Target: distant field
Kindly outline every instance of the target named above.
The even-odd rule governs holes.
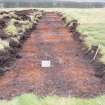
[[[60,8],[44,8],[44,10],[49,11],[58,11],[63,12],[66,17],[67,17],[67,21],[69,21],[73,19],[77,19],[78,20],[80,24],[78,28],[78,31],[86,35],[88,35],[88,37],[84,40],[86,40],[86,44],[89,49],[91,49],[91,46],[94,45],[99,45],[99,46],[101,50],[100,53],[101,51],[102,57],[100,59],[101,62],[105,63],[105,11],[104,7],[103,9],[76,9]]]

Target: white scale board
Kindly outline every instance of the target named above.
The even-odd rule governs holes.
[[[42,60],[41,65],[41,67],[47,67],[47,68],[51,67],[51,61],[49,60]]]

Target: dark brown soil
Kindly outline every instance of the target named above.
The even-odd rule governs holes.
[[[96,96],[104,93],[105,91],[105,84],[102,80],[101,78],[96,77],[95,73],[97,72],[91,64],[90,65],[88,60],[84,59],[84,56],[80,43],[74,40],[72,36],[72,33],[69,33],[68,29],[66,28],[64,24],[61,20],[60,16],[55,13],[46,13],[46,14],[40,21],[38,25],[36,30],[34,30],[30,37],[25,43],[23,48],[20,54],[22,58],[16,60],[16,61],[3,76],[0,77],[0,98],[3,99],[7,99],[24,93],[33,92],[38,95],[44,96],[47,95],[71,96],[90,97]],[[47,68],[42,68],[41,65],[41,61],[43,60],[51,60],[52,66],[53,67]]]

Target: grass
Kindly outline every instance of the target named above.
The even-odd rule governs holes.
[[[78,27],[78,31],[82,33],[84,34],[82,35],[87,35],[89,36],[85,39],[85,43],[89,50],[90,48],[91,50],[91,46],[93,45],[97,45],[96,46],[100,45],[100,52],[102,55],[102,56],[99,60],[105,64],[105,58],[104,60],[105,56],[105,17],[104,19],[105,15],[104,11],[105,9],[101,10],[103,9],[91,9],[93,10],[89,9],[89,10],[87,9],[83,11],[79,10],[78,9],[76,13],[76,9],[75,11],[72,11],[71,15],[75,17],[80,22],[80,26]],[[68,18],[70,18],[70,15],[69,15],[65,12]]]
[[[105,64],[105,58],[104,60],[105,56],[105,20],[104,16],[105,18],[105,13],[104,11],[105,9],[83,9],[85,10],[79,9],[75,9],[69,10],[70,9],[64,11],[65,16],[67,16],[67,20],[69,21],[70,19],[74,18],[78,20],[80,24],[78,28],[79,33],[80,32],[84,34],[82,35],[86,35],[89,37],[85,38],[85,43],[89,50],[90,49],[91,49],[92,44],[93,45],[97,46],[100,45],[100,52],[102,55],[102,56],[99,60]]]
[[[9,24],[4,30],[4,32],[10,36],[10,37],[14,37],[17,36],[18,33],[17,30],[16,26],[12,24]]]
[[[9,45],[9,42],[4,40],[1,40],[0,38],[0,51],[6,51],[4,50],[10,47]]]
[[[105,96],[98,97],[91,99],[84,99],[76,98],[66,97],[68,98],[63,97],[53,96],[49,96],[41,98],[32,94],[26,94],[16,97],[9,101],[2,100],[0,103],[0,105],[105,105]]]

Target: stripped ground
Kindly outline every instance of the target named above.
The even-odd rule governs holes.
[[[90,97],[94,96],[99,95],[105,92],[105,85],[103,81],[99,78],[95,76],[95,71],[94,67],[90,64],[89,64],[88,60],[84,59],[84,56],[80,43],[75,41],[72,36],[72,33],[69,33],[68,29],[65,27],[64,22],[63,22],[58,14],[49,12],[50,13],[46,13],[40,21],[38,25],[36,30],[34,30],[28,39],[24,44],[24,46],[19,54],[23,57],[21,58],[16,60],[9,69],[4,75],[0,77],[0,98],[2,99],[6,99],[22,94],[22,93],[33,92],[38,95],[44,96],[49,95],[70,96]],[[47,68],[42,68],[41,65],[41,61],[43,60],[50,60],[51,62],[51,67]]]

